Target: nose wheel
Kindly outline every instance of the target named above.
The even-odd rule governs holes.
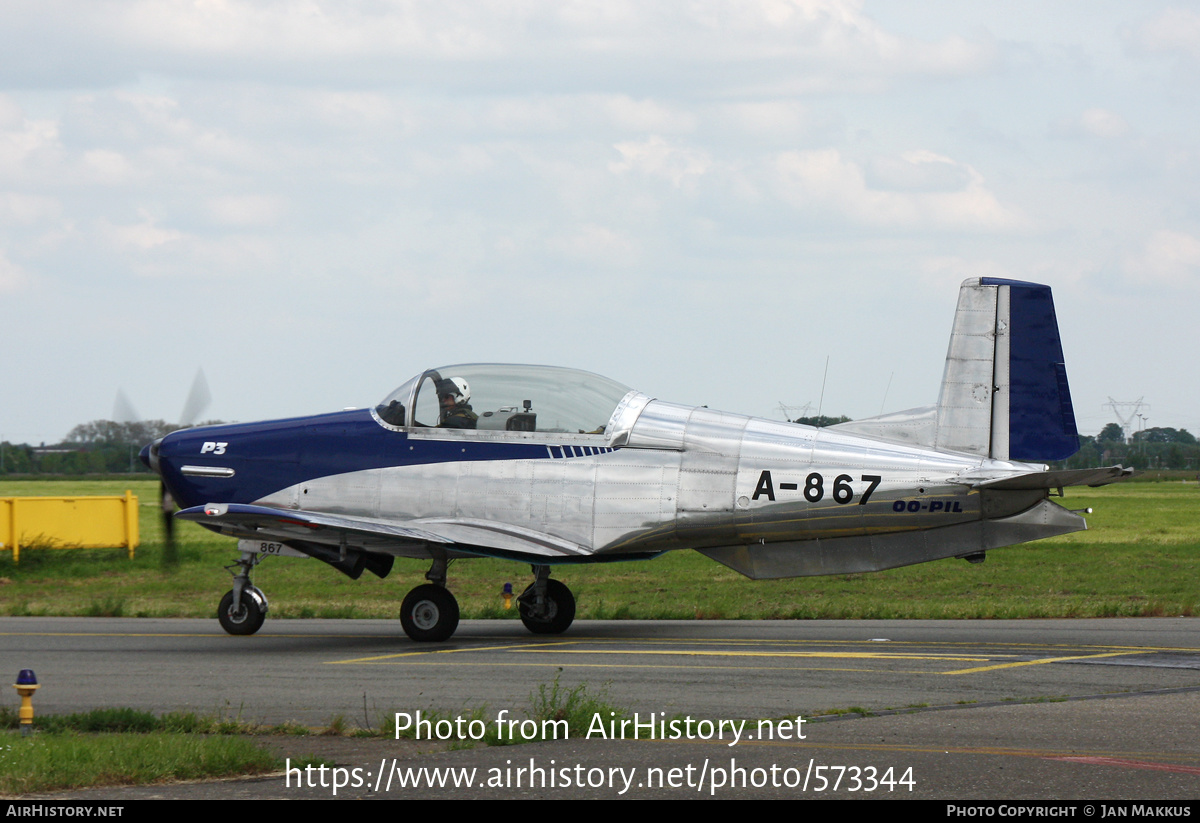
[[[231,635],[252,635],[260,629],[264,622],[267,609],[266,599],[261,591],[253,587],[245,587],[241,593],[240,604],[235,606],[235,593],[232,589],[224,595],[218,608],[218,620],[223,629]]]

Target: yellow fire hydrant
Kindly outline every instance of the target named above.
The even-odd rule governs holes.
[[[28,735],[32,733],[34,714],[32,699],[33,693],[39,688],[35,673],[30,669],[22,669],[14,686],[21,698],[21,705],[19,711],[19,722],[22,735]]]
[[[512,608],[513,590],[511,582],[506,582],[503,587],[502,594],[504,605],[504,609],[508,610]]]

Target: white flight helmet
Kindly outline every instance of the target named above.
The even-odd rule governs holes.
[[[439,388],[439,394],[449,394],[453,393],[459,395],[458,403],[467,404],[471,398],[469,385],[466,380],[460,377],[451,377],[443,381]]]

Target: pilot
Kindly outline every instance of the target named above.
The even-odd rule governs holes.
[[[470,392],[468,383],[462,377],[453,377],[440,380],[437,384],[437,390],[441,412],[438,428],[476,429],[478,417],[469,404]]]

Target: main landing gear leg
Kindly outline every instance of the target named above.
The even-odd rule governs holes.
[[[559,581],[549,578],[549,565],[535,565],[531,567],[535,575],[535,580],[518,598],[520,617],[527,629],[536,634],[559,634],[567,630],[573,622],[576,606],[574,597],[567,586]]]
[[[262,591],[253,586],[250,580],[250,573],[264,555],[252,552],[242,552],[236,562],[225,568],[233,574],[233,589],[225,594],[221,600],[218,609],[218,620],[223,629],[231,635],[251,635],[257,632],[263,624],[268,607],[268,602]]]
[[[459,622],[459,607],[454,595],[445,588],[448,561],[442,553],[434,556],[433,564],[425,578],[431,582],[418,586],[410,591],[403,601],[400,618],[405,633],[413,640],[419,642],[440,642],[448,639],[454,634]]]

